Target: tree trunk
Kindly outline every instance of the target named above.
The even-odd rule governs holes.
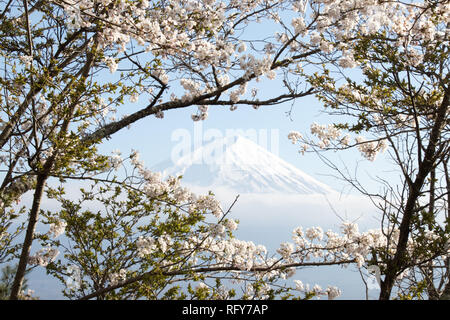
[[[426,179],[433,169],[436,159],[437,146],[442,129],[446,123],[446,116],[449,105],[450,93],[448,89],[444,95],[442,103],[435,114],[435,121],[430,134],[429,142],[424,155],[423,161],[420,162],[417,175],[412,185],[410,186],[408,195],[399,229],[400,231],[399,238],[394,257],[388,261],[384,280],[381,285],[380,300],[389,300],[393,286],[398,273],[404,265],[404,261],[406,254],[407,244],[409,237],[412,217],[416,212],[415,207]]]
[[[21,289],[25,274],[31,247],[33,241],[35,229],[38,219],[45,183],[48,177],[47,175],[38,175],[37,180],[37,184],[35,190],[32,207],[30,213],[29,218],[28,225],[17,270],[11,290],[10,300],[18,300],[20,295]]]

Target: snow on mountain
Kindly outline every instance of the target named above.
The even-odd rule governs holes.
[[[183,183],[200,187],[227,188],[240,193],[254,193],[263,194],[267,193],[294,194],[328,194],[334,192],[331,188],[313,178],[247,138],[240,137],[229,137],[215,140],[198,148],[191,153],[180,157],[174,161],[170,160],[161,163],[152,169],[162,172],[164,176],[173,175],[171,176],[183,175]]]

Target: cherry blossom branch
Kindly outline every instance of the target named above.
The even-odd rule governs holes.
[[[80,298],[79,300],[88,300],[100,296],[104,294],[123,287],[146,279],[153,276],[173,276],[184,275],[192,273],[199,274],[203,273],[224,272],[230,272],[234,271],[250,273],[260,273],[290,268],[318,266],[347,265],[356,261],[354,260],[348,260],[333,262],[313,262],[293,263],[275,266],[261,267],[252,267],[251,269],[243,271],[243,270],[237,267],[230,266],[216,267],[210,267],[194,268],[185,270],[163,271],[159,270],[155,271],[151,271],[146,273],[126,280],[114,285],[104,288]]]
[[[131,114],[120,120],[107,124],[86,136],[82,140],[87,143],[97,141],[110,136],[133,123],[150,115],[156,114],[157,112],[189,107],[193,105],[200,104],[208,105],[210,101],[214,105],[214,100],[209,100],[232,88],[247,82],[257,77],[257,75],[253,73],[253,74],[239,78],[230,83],[210,92],[200,95],[188,101],[184,102],[180,100],[166,102],[155,106],[155,100],[144,108],[136,112]],[[273,70],[288,65],[294,61],[303,58],[304,58],[317,52],[319,50],[316,49],[305,53],[294,56],[294,57],[273,63],[270,69]],[[307,93],[300,94],[300,96],[304,96],[308,94],[312,94],[314,90],[308,90]],[[262,103],[255,103],[261,105]],[[254,103],[247,103],[250,104],[256,104]]]

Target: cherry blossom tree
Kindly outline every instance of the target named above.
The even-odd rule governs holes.
[[[1,43],[0,139],[2,180],[0,187],[0,262],[17,259],[18,266],[11,292],[11,299],[19,299],[25,273],[29,267],[43,266],[59,280],[76,271],[79,287],[71,282],[64,294],[71,298],[170,298],[181,297],[214,298],[235,296],[233,289],[225,289],[221,280],[229,279],[243,285],[243,297],[288,297],[295,290],[306,298],[322,294],[334,299],[339,293],[337,288],[308,287],[298,280],[294,289],[279,283],[298,267],[353,264],[362,268],[374,253],[378,257],[384,248],[396,248],[393,258],[386,250],[382,298],[389,298],[395,278],[405,268],[406,254],[419,196],[429,174],[439,175],[446,161],[445,127],[448,114],[447,66],[449,1],[427,1],[415,3],[397,1],[199,0],[136,1],[122,0],[20,0],[2,0],[0,10]],[[206,121],[209,108],[272,106],[317,93],[328,106],[360,119],[355,126],[315,126],[312,132],[320,138],[320,147],[351,147],[350,138],[340,138],[341,131],[386,133],[368,141],[359,136],[354,145],[370,158],[387,147],[399,149],[401,134],[416,134],[416,143],[407,139],[405,154],[412,158],[417,147],[418,177],[406,181],[403,198],[388,228],[361,233],[356,225],[344,222],[340,234],[316,228],[294,230],[292,243],[282,243],[276,254],[269,255],[262,247],[232,238],[236,224],[219,205],[213,195],[196,195],[182,187],[177,176],[163,181],[159,175],[146,169],[135,152],[129,156],[128,170],[119,175],[115,170],[126,160],[119,155],[101,155],[97,148],[103,141],[140,120],[152,116],[161,119],[172,110],[193,107],[192,121]],[[328,71],[333,65],[339,71],[359,67],[368,81],[366,89],[350,78],[342,89]],[[74,179],[93,184],[91,190],[82,189],[80,200],[65,195],[64,186]],[[263,97],[258,90],[262,78],[275,81],[280,88]],[[60,203],[61,211],[53,212],[41,204],[44,194]],[[448,192],[433,183],[433,209]],[[411,161],[402,168],[405,177],[417,172]],[[38,222],[49,224],[48,234],[37,234]],[[420,245],[441,243],[432,236],[423,238]],[[33,194],[29,209],[21,199],[26,192]],[[366,102],[371,93],[387,111],[377,109],[378,103]],[[367,126],[377,113],[383,126]],[[12,223],[26,215],[25,224],[15,229]],[[428,95],[419,94],[420,76],[427,78],[422,87]],[[85,205],[93,201],[102,208],[96,212]],[[40,243],[43,249],[31,253],[32,243]],[[177,282],[189,283],[185,292],[176,286]],[[22,228],[26,231],[23,242],[17,240]],[[64,232],[69,244],[57,239]],[[392,235],[399,220],[398,239]],[[250,29],[261,25],[257,36]],[[190,285],[194,281],[204,281],[195,288]],[[56,260],[62,250],[65,260]],[[294,140],[303,139],[297,134],[291,134]],[[218,281],[212,286],[206,279]],[[440,238],[446,238],[434,229]]]
[[[1,53],[2,59],[1,127],[0,140],[3,182],[0,187],[2,259],[19,258],[18,267],[11,293],[12,300],[18,298],[28,263],[46,264],[58,251],[54,248],[45,248],[37,254],[32,254],[31,247],[37,236],[35,229],[40,220],[43,194],[48,191],[48,182],[55,178],[64,181],[76,179],[92,179],[114,165],[115,158],[99,154],[96,148],[104,139],[146,117],[153,116],[163,119],[165,111],[196,106],[198,110],[191,116],[194,121],[205,120],[210,106],[228,106],[233,110],[239,105],[258,107],[264,105],[275,105],[313,93],[310,87],[288,79],[288,75],[301,62],[319,50],[293,47],[297,34],[280,20],[280,14],[304,10],[303,4],[295,1],[106,1],[25,1],[2,1],[0,17],[2,33]],[[264,77],[274,79],[278,76],[285,89],[264,100],[257,99],[257,81]],[[255,43],[246,31],[249,25],[264,22],[277,24],[285,33],[275,35],[271,30],[262,41]],[[18,212],[27,213],[24,242],[18,244],[13,241],[20,230],[10,231],[11,223],[17,218]],[[21,196],[27,192],[33,193],[32,207],[11,213],[13,206],[21,205]],[[55,235],[62,231],[64,224],[52,225],[51,234]],[[128,115],[121,107],[129,104],[135,106]],[[246,93],[249,85],[254,86],[250,94]],[[151,175],[144,174],[145,179],[152,181]],[[156,183],[152,188],[162,187]]]
[[[386,151],[400,174],[400,182],[397,186],[391,180],[379,178],[384,190],[380,193],[374,192],[330,158],[321,157],[326,163],[339,172],[340,176],[372,200],[382,213],[382,224],[381,229],[388,240],[382,248],[373,251],[368,264],[380,266],[382,275],[380,299],[389,299],[394,287],[400,290],[400,296],[406,298],[417,297],[424,293],[432,300],[449,294],[449,174],[447,164],[450,156],[449,113],[450,85],[449,64],[449,21],[450,7],[448,1],[425,1],[420,3],[387,3],[367,7],[363,10],[371,14],[364,17],[353,14],[352,28],[362,25],[348,33],[334,32],[321,34],[321,41],[328,41],[336,45],[338,39],[344,39],[344,54],[337,64],[330,60],[324,72],[310,77],[310,84],[319,92],[317,96],[324,104],[326,112],[339,117],[336,122],[328,125],[312,124],[310,138],[294,131],[288,136],[293,142],[301,145],[301,152],[334,150],[357,149],[368,161],[374,161],[378,154]],[[359,67],[362,77],[350,76],[342,67]],[[335,72],[340,72],[341,78],[332,76]]]

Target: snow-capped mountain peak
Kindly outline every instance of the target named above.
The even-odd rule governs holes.
[[[164,176],[173,175],[183,175],[183,183],[194,186],[216,188],[227,188],[239,193],[323,194],[332,193],[333,189],[318,181],[254,142],[241,136],[236,137],[229,137],[215,140],[198,148],[192,152],[182,156],[175,160],[165,161],[152,169],[162,172]]]

